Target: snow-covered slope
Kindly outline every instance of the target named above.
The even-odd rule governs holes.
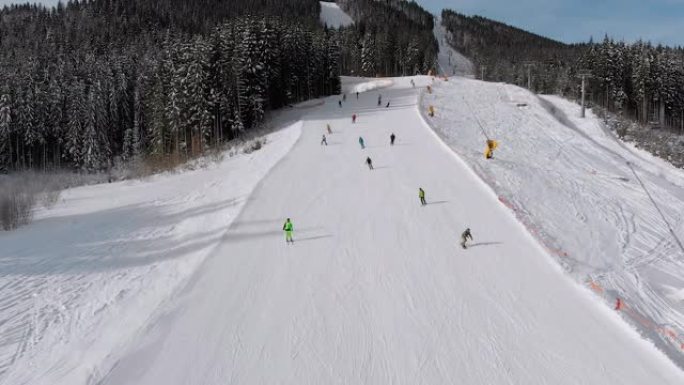
[[[140,327],[144,326],[153,311],[182,284],[221,241],[230,224],[245,204],[252,190],[273,165],[290,149],[299,136],[300,124],[268,136],[266,146],[250,155],[240,154],[195,171],[156,176],[144,181],[133,181],[78,188],[64,191],[61,202],[52,210],[39,212],[31,225],[12,232],[0,232],[0,384],[19,384],[44,385],[62,384],[79,385],[102,374],[99,370],[112,364],[117,352]]]
[[[321,23],[335,29],[348,26],[354,23],[351,17],[342,10],[340,8],[336,3],[332,2],[320,1],[321,8],[320,19]]]
[[[349,97],[340,109],[336,96],[304,118],[302,138],[257,188],[237,220],[187,288],[159,311],[154,321],[130,343],[128,354],[108,374],[102,384],[383,384],[504,384],[684,384],[684,375],[664,356],[561,270],[471,169],[442,144],[417,113],[417,93],[406,79],[393,79],[393,87]],[[287,246],[280,227],[285,217],[294,219],[295,243]],[[476,239],[467,251],[458,247],[458,235],[469,225]],[[430,204],[422,208],[418,203],[417,188],[423,186]],[[319,143],[328,122],[334,131],[325,147]],[[379,91],[393,107],[375,108]],[[396,145],[390,148],[388,136],[393,132],[399,137]],[[376,167],[372,172],[363,164],[368,155]],[[363,151],[356,140],[363,135],[368,146]],[[431,79],[422,76],[415,80],[424,87]],[[357,124],[351,124],[350,115],[358,114]],[[51,384],[66,383],[55,378]]]
[[[4,385],[157,384],[388,384],[502,384],[684,384],[684,375],[672,362],[566,274],[471,168],[487,178],[506,161],[506,141],[494,162],[477,165],[473,154],[481,152],[470,132],[474,121],[451,118],[437,122],[461,126],[460,158],[441,142],[419,114],[418,89],[432,83],[429,77],[375,80],[347,79],[343,85],[348,92],[368,90],[338,106],[339,96],[305,104],[302,122],[270,136],[265,148],[248,156],[241,155],[205,169],[140,181],[70,189],[55,210],[40,213],[35,223],[16,232],[0,234],[0,331]],[[483,105],[516,102],[525,95],[505,87],[451,79],[473,96],[473,108],[487,124],[498,116]],[[541,132],[555,118],[530,97],[527,111],[534,117],[524,123],[536,128],[531,143],[556,135]],[[554,190],[542,193],[548,181],[532,172],[522,184],[534,184],[542,198],[557,203]],[[437,86],[434,102],[445,103],[438,115],[456,102],[451,86]],[[281,229],[283,218],[293,218],[296,244],[286,246]],[[460,232],[470,226],[476,239],[466,251],[458,246]],[[644,169],[663,165],[635,155],[634,162]],[[418,205],[417,187],[426,189],[429,206]],[[328,122],[334,131],[325,147],[319,143]],[[391,108],[375,108],[379,92]],[[376,166],[372,172],[363,164],[368,155]],[[582,126],[576,131],[593,136],[592,127]],[[399,137],[395,146],[389,147],[389,133]],[[366,139],[365,151],[357,145],[360,134]],[[351,114],[358,114],[357,124],[351,124]],[[673,185],[679,176],[668,175]]]
[[[628,147],[615,139],[590,112],[586,120],[579,118],[579,106],[558,97],[538,97],[521,88],[509,85],[482,82],[452,77],[448,82],[440,82],[431,95],[425,95],[422,108],[435,105],[437,113],[431,122],[445,140],[499,195],[567,270],[606,299],[610,306],[616,306],[619,298],[621,314],[681,365],[684,365],[684,295],[684,252],[679,241],[684,237],[684,173],[647,154]],[[501,142],[493,160],[488,161],[483,158],[485,140],[480,123],[488,136]]]
[[[438,63],[438,68],[439,74],[449,76],[458,75],[456,76],[474,77],[474,67],[471,61],[466,57],[452,48],[447,41],[447,37],[449,33],[441,24],[441,19],[436,16],[434,23],[434,28],[433,32],[439,44]]]

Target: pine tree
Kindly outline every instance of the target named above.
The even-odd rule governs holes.
[[[363,75],[368,76],[376,76],[377,72],[376,61],[376,50],[375,41],[374,37],[370,34],[365,34],[362,44],[361,57],[361,70]]]
[[[84,114],[86,110],[84,104],[84,86],[79,82],[75,82],[71,87],[68,98],[69,102],[67,115],[68,125],[66,134],[65,147],[69,161],[77,168],[81,168],[83,166],[81,146],[82,140],[83,125]]]
[[[13,35],[2,40],[4,50],[0,51],[0,60],[3,64],[2,78],[9,104],[10,128],[0,144],[4,156],[14,169],[29,167],[65,166],[87,171],[97,171],[109,166],[114,158],[120,157],[126,161],[141,155],[197,154],[210,143],[219,143],[260,125],[267,111],[297,101],[340,91],[339,43],[317,25],[319,6],[316,0],[285,0],[278,2],[260,2],[264,16],[243,16],[253,11],[255,3],[244,0],[196,3],[177,0],[159,3],[141,0],[132,8],[118,0],[108,2],[78,2],[49,11],[36,7],[19,7],[6,10],[5,18],[0,19],[0,30],[13,30]],[[15,13],[21,13],[22,23],[16,24]],[[352,30],[350,37],[355,40],[360,35]]]
[[[327,86],[325,90],[325,94],[338,94],[341,92],[340,69],[339,59],[340,53],[340,48],[338,40],[338,35],[335,31],[327,33],[327,36],[325,62],[325,83]]]
[[[101,165],[101,148],[98,139],[98,125],[97,112],[96,91],[92,85],[87,93],[87,101],[85,115],[85,119],[83,123],[82,144],[80,157],[83,169],[89,171],[94,171],[100,169]]]
[[[3,94],[0,98],[0,172],[8,172],[12,167],[12,152],[11,129],[11,105],[9,97],[7,94]]]
[[[254,25],[254,19],[249,19],[243,27],[241,35],[241,41],[239,49],[239,62],[242,85],[242,90],[246,103],[242,112],[247,124],[251,126],[260,124],[264,116],[264,99],[266,88],[267,75],[265,69],[266,65],[263,61],[262,53],[258,51],[263,44],[259,42],[260,37]]]
[[[142,84],[141,75],[137,76],[133,92],[133,119],[131,133],[131,148],[132,146],[131,154],[134,158],[138,158],[141,154],[142,143],[141,142],[141,124],[143,107],[140,95]]]

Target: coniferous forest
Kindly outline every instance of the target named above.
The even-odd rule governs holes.
[[[341,32],[341,57],[340,64],[343,74],[355,74],[363,76],[404,76],[426,73],[434,67],[439,47],[433,33],[433,16],[413,1],[409,2],[401,0],[337,0],[339,6],[356,21],[356,25]]]
[[[582,73],[592,75],[586,79],[588,102],[637,121],[684,132],[684,49],[656,46],[641,41],[631,44],[615,41],[607,37],[600,43],[592,42],[569,45],[536,35],[501,23],[477,16],[469,17],[450,10],[444,10],[442,14],[443,24],[451,34],[450,44],[472,59],[478,70],[478,78],[484,72],[486,80],[502,81],[527,87],[528,68],[531,74],[531,86],[533,91],[544,93],[553,93],[579,99]]]
[[[337,31],[319,25],[319,0],[135,0],[71,1],[53,8],[27,5],[6,7],[0,11],[0,171],[68,169],[92,172],[110,168],[115,162],[154,157],[188,159],[261,125],[267,111],[311,98],[340,93],[340,74],[394,75],[424,72],[433,67],[437,46],[431,33],[432,18],[415,3],[395,0],[375,4],[370,0],[343,0],[342,5],[353,13],[356,25]]]

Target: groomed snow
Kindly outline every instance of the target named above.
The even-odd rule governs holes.
[[[266,145],[260,150],[248,155],[242,153],[194,171],[156,176],[143,181],[131,181],[77,188],[64,191],[60,202],[51,210],[38,212],[33,224],[13,232],[0,232],[0,383],[8,385],[26,385],[86,384],[103,375],[118,358],[117,354],[137,331],[147,323],[152,313],[182,285],[223,240],[229,225],[247,202],[251,192],[267,172],[284,156],[299,137],[301,124],[297,124],[268,136]]]
[[[344,93],[351,94],[368,92],[385,88],[392,86],[394,84],[393,80],[389,79],[373,79],[353,77],[344,77],[342,81],[342,89]]]
[[[342,10],[340,8],[336,3],[332,2],[320,1],[321,8],[320,19],[321,23],[331,28],[337,29],[341,27],[346,27],[355,24],[351,17]]]
[[[549,248],[561,265],[582,284],[590,284],[612,308],[620,298],[624,317],[680,365],[684,365],[682,350],[684,339],[684,253],[627,163],[630,162],[670,224],[677,238],[684,239],[684,173],[659,159],[625,145],[604,129],[599,120],[589,111],[586,119],[579,118],[579,106],[559,97],[549,96],[540,97],[512,85],[486,83],[460,78],[452,78],[447,82],[439,81],[432,94],[426,94],[421,106],[424,112],[430,104],[436,107],[436,118],[428,118],[445,141],[503,198],[515,209],[518,216]],[[484,160],[485,138],[478,124],[483,126],[488,136],[501,142],[493,160]]]
[[[304,118],[301,139],[254,191],[238,218],[187,287],[161,308],[145,329],[130,341],[125,355],[99,383],[101,372],[92,381],[102,384],[362,384],[683,384],[684,376],[676,366],[599,301],[565,274],[480,178],[438,138],[419,115],[417,93],[406,79],[393,79],[393,87],[382,90],[383,99],[392,99],[392,108],[375,108],[378,91],[347,99],[342,109],[337,106],[338,97],[331,97],[324,106],[312,108]],[[281,227],[285,217],[294,219],[295,245],[285,245]],[[467,226],[472,229],[475,241],[467,251],[458,246],[458,236]],[[418,205],[417,188],[424,187],[430,205]],[[326,147],[319,144],[327,123],[333,128]],[[363,164],[367,155],[373,158],[375,168],[372,172]],[[414,78],[422,88],[431,81],[429,77]],[[398,143],[390,148],[388,136],[394,131]],[[362,134],[368,147],[363,151],[356,140]],[[351,124],[350,115],[358,114],[357,124]],[[66,383],[57,378],[49,384]]]
[[[434,27],[433,32],[438,43],[439,47],[438,59],[437,61],[439,74],[447,76],[457,76],[474,77],[474,66],[470,59],[469,59],[451,47],[448,43],[449,32],[442,26],[440,17],[436,17],[434,21]]]

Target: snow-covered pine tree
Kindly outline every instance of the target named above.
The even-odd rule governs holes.
[[[132,105],[133,111],[132,115],[131,142],[132,149],[131,153],[132,157],[137,159],[141,154],[142,145],[141,140],[142,137],[141,132],[141,126],[143,106],[142,101],[140,96],[142,84],[143,84],[142,75],[137,75],[135,78],[135,82],[133,90],[133,100]]]
[[[239,65],[241,76],[242,86],[241,93],[246,102],[242,110],[246,125],[253,126],[260,124],[263,119],[265,111],[264,100],[267,78],[266,65],[263,61],[263,57],[259,49],[264,44],[260,42],[261,36],[258,23],[254,18],[248,18],[243,24],[238,48],[239,56]]]
[[[633,49],[634,53],[633,54],[634,59],[632,77],[631,81],[633,86],[633,98],[639,105],[638,111],[640,111],[638,117],[641,122],[646,122],[648,119],[648,104],[651,85],[651,67],[652,59],[649,47],[642,42],[638,42]]]
[[[211,116],[207,90],[209,86],[208,62],[209,48],[201,39],[197,38],[193,44],[184,47],[186,54],[184,66],[185,78],[182,83],[185,106],[184,111],[186,130],[191,133],[191,153],[193,156],[202,153],[206,145],[211,133]]]
[[[28,168],[32,167],[32,147],[38,135],[35,124],[36,123],[35,114],[34,89],[35,86],[33,80],[32,75],[28,74],[28,83],[27,88],[23,90],[23,94],[18,103],[18,114],[17,125],[23,128],[22,136],[19,148],[21,151],[21,160],[22,168]]]
[[[370,33],[366,33],[362,41],[361,58],[361,71],[364,76],[371,76],[373,77],[377,75],[376,56],[376,51],[375,38]]]
[[[68,102],[67,119],[68,123],[65,141],[65,148],[66,154],[63,154],[74,167],[79,168],[83,166],[81,149],[84,117],[86,111],[84,98],[85,88],[83,84],[77,80],[73,80],[69,87],[68,98]]]
[[[330,31],[326,34],[325,53],[325,85],[326,83],[325,93],[330,94],[338,94],[341,92],[340,71],[339,56],[340,58],[340,47],[338,38],[339,36],[338,32],[334,31]]]
[[[8,94],[4,93],[0,98],[0,172],[9,172],[12,168],[12,155],[13,157],[11,134],[11,103]]]
[[[62,150],[66,129],[67,123],[65,118],[67,113],[65,93],[67,92],[64,80],[64,62],[61,60],[57,60],[49,82],[48,90],[49,110],[49,115],[48,119],[51,124],[50,127],[49,137],[52,166],[56,168],[61,167]]]
[[[85,110],[85,118],[83,124],[83,131],[82,135],[83,141],[80,150],[80,158],[82,161],[82,169],[86,171],[92,171],[99,170],[101,166],[101,150],[98,138],[98,126],[96,92],[95,87],[90,86],[87,92]]]

